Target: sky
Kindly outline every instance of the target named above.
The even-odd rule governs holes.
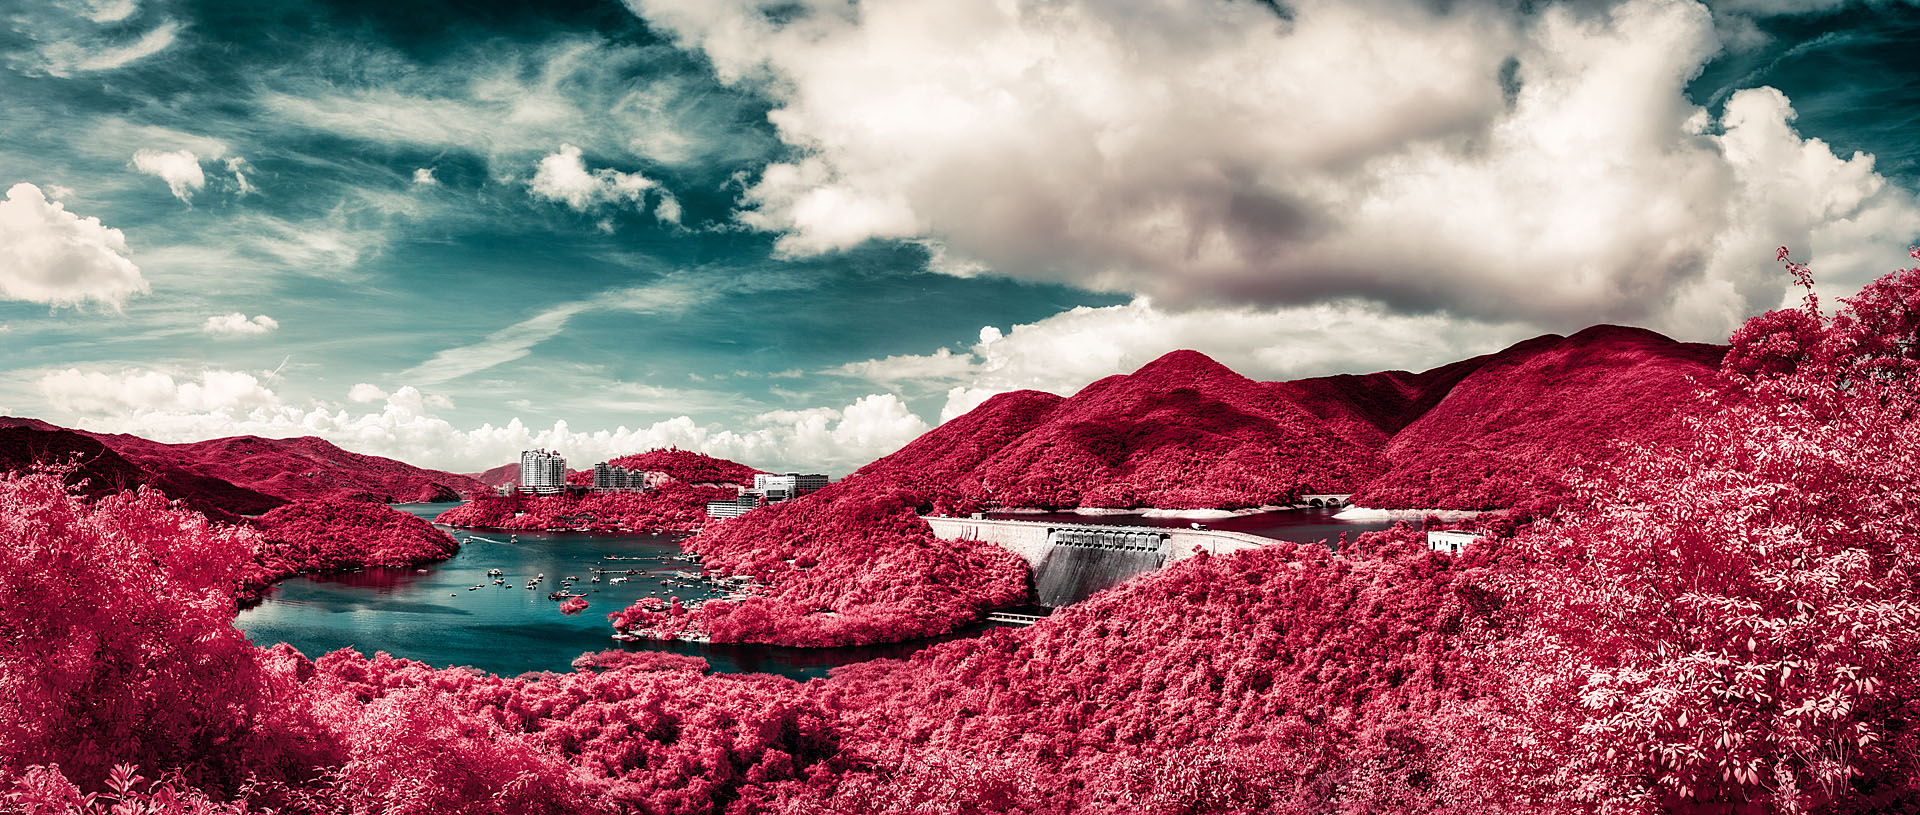
[[[1645,326],[1687,341],[1721,341],[1744,319],[1792,300],[1776,246],[1812,263],[1828,302],[1901,265],[1920,236],[1919,6],[1828,0],[1481,2],[1474,0],[556,0],[521,3],[456,0],[18,0],[0,7],[0,413],[175,442],[229,435],[320,436],[352,450],[464,473],[508,463],[525,447],[558,448],[575,466],[670,444],[774,469],[847,473],[1002,391],[1029,387],[1063,394],[1187,347],[1261,380],[1434,366],[1602,322]]]

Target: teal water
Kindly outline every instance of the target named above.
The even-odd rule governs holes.
[[[475,531],[446,528],[462,545],[456,557],[417,569],[372,569],[334,576],[296,576],[276,584],[260,605],[240,612],[235,625],[262,647],[285,641],[312,658],[345,647],[370,655],[379,650],[439,667],[469,666],[500,675],[572,670],[570,663],[583,653],[612,649],[666,651],[702,657],[720,672],[771,673],[801,679],[825,676],[831,667],[879,658],[901,658],[938,640],[853,648],[807,649],[731,644],[614,641],[606,615],[647,596],[680,597],[683,602],[719,595],[718,586],[706,581],[673,576],[675,572],[699,573],[700,565],[678,559],[681,553],[676,536]],[[590,607],[576,616],[563,615],[549,595],[568,576],[579,576],[573,591],[585,593]],[[456,503],[395,505],[399,509],[430,520]],[[506,584],[493,585],[487,571],[501,569]],[[606,569],[601,583],[590,582],[594,565]],[[985,626],[974,626],[943,639],[976,634]],[[539,573],[546,576],[532,591],[523,587]]]

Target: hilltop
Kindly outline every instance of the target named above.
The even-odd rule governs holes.
[[[91,438],[130,462],[175,486],[167,494],[184,498],[197,491],[234,512],[257,515],[285,501],[354,499],[379,503],[455,500],[463,494],[486,491],[486,485],[467,476],[416,467],[393,459],[350,452],[315,436],[275,440],[248,435],[170,445],[127,434],[108,434],[62,428],[36,419],[0,417],[0,426],[45,432],[61,431]],[[278,499],[262,505],[246,492]],[[221,485],[240,488],[241,493],[233,493]]]

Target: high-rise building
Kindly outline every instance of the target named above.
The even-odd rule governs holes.
[[[567,471],[565,459],[556,452],[543,450],[530,450],[522,452],[520,471],[520,486],[526,491],[541,495],[557,494],[565,491]]]
[[[647,471],[641,470],[630,470],[623,466],[602,462],[595,465],[593,486],[596,491],[641,491],[649,488]]]

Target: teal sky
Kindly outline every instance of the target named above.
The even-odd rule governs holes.
[[[1198,348],[1259,379],[1429,367],[1538,334],[1618,321],[1708,341],[1787,296],[1772,248],[1790,244],[1838,295],[1900,264],[1920,231],[1920,154],[1910,136],[1920,104],[1920,67],[1908,53],[1920,16],[1910,3],[1762,2],[1489,3],[1014,0],[1005,3],[682,0],[516,3],[25,0],[0,14],[0,412],[173,441],[243,433],[323,436],[352,449],[465,472],[507,462],[525,445],[557,446],[578,464],[670,443],[766,466],[847,472],[993,393],[1022,386],[1067,392],[1180,347]]]

